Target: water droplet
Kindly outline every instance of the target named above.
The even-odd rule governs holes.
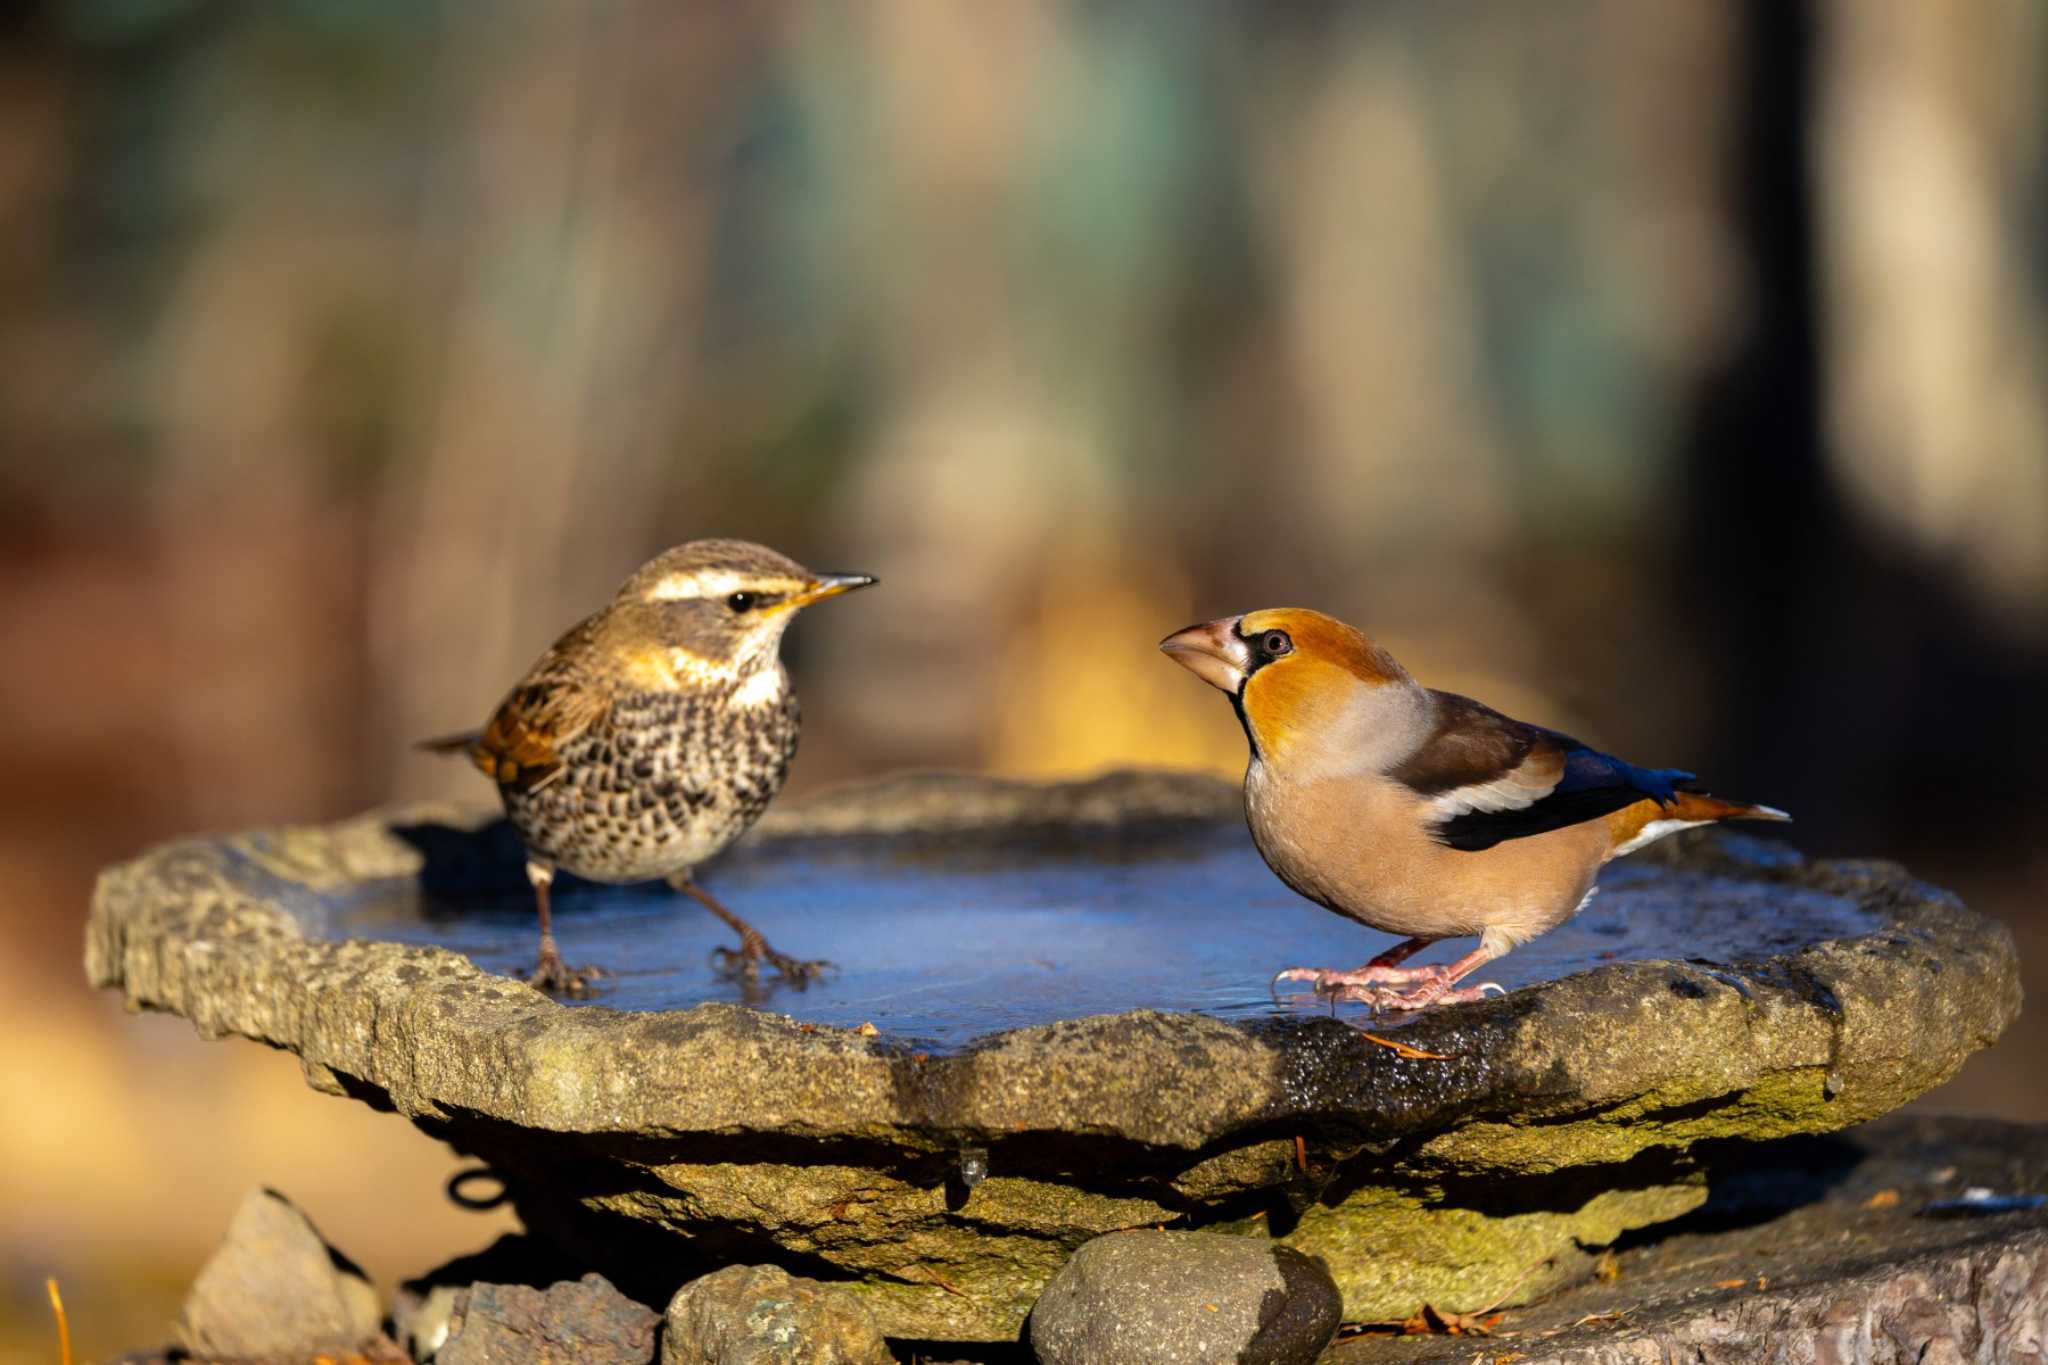
[[[966,1146],[959,1150],[959,1173],[962,1184],[970,1190],[983,1182],[988,1176],[988,1153],[986,1147]]]

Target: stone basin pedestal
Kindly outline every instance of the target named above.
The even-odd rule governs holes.
[[[1890,863],[1805,861],[1782,846],[1731,834],[1676,840],[1615,867],[1580,919],[1499,964],[1508,995],[1375,1029],[1415,1053],[1370,1041],[1363,1017],[1270,1000],[1266,983],[1281,966],[1362,962],[1388,941],[1293,898],[1255,861],[1233,786],[1205,778],[1121,774],[1063,786],[942,777],[902,777],[784,805],[706,880],[788,952],[834,957],[841,971],[805,992],[724,984],[703,963],[716,926],[686,901],[648,890],[565,896],[558,926],[568,954],[622,969],[610,996],[593,1005],[560,1005],[500,973],[532,947],[515,846],[482,814],[423,808],[165,847],[104,874],[92,907],[86,969],[134,1006],[179,1012],[207,1037],[239,1035],[295,1052],[315,1088],[394,1110],[496,1170],[530,1229],[649,1303],[721,1264],[770,1262],[856,1290],[892,1336],[929,1341],[1015,1340],[1041,1288],[1080,1243],[1115,1229],[1164,1226],[1277,1238],[1327,1263],[1354,1321],[1533,1298],[1583,1277],[1592,1254],[1623,1234],[1691,1211],[1744,1140],[1828,1132],[1883,1114],[1946,1079],[2018,1013],[2017,964],[2006,932]]]

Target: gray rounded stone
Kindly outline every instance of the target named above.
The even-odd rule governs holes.
[[[850,1293],[826,1284],[795,1277],[775,1266],[729,1266],[688,1283],[677,1292],[668,1308],[661,1349],[661,1365],[896,1365],[870,1310]]]
[[[307,1217],[279,1192],[258,1188],[245,1196],[222,1243],[202,1268],[184,1303],[175,1329],[181,1346],[201,1356],[300,1357],[323,1351],[351,1351],[378,1335],[382,1313],[376,1291],[356,1267],[327,1244]]]
[[[1298,1252],[1260,1238],[1193,1232],[1134,1230],[1102,1236],[1082,1246],[1051,1281],[1030,1314],[1030,1343],[1041,1365],[1205,1365],[1232,1361],[1240,1365],[1309,1365],[1334,1335],[1342,1317],[1339,1291],[1325,1267]]]

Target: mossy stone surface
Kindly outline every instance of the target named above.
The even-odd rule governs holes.
[[[392,833],[405,822],[481,823],[481,814],[419,807],[346,822],[171,844],[102,875],[87,930],[87,976],[139,1007],[181,1013],[206,1037],[248,1037],[298,1054],[314,1088],[392,1109],[500,1170],[527,1223],[645,1299],[721,1264],[778,1261],[800,1275],[846,1281],[892,1335],[933,1340],[1013,1339],[1042,1285],[1084,1240],[1118,1228],[1166,1225],[1278,1237],[1329,1262],[1352,1318],[1400,1317],[1431,1301],[1479,1303],[1515,1284],[1522,1298],[1574,1273],[1582,1249],[1683,1212],[1704,1195],[1688,1155],[1703,1140],[1829,1132],[1889,1111],[1943,1080],[2013,1020],[2021,1003],[2012,942],[2003,929],[1890,864],[1759,856],[1753,841],[1677,840],[1646,855],[1668,870],[1732,879],[1760,917],[1813,890],[1855,902],[1871,929],[1739,961],[1619,961],[1418,1020],[1400,1038],[1444,1060],[1401,1057],[1335,1019],[1294,1016],[1234,1023],[1195,1013],[1132,1011],[1011,1030],[943,1055],[724,1003],[650,1014],[563,1006],[444,949],[322,937],[327,908],[359,886],[419,875],[420,851]],[[902,778],[775,809],[758,838],[1059,837],[1075,828],[1238,819],[1236,791],[1210,779],[1126,773],[1088,783],[1037,785],[959,778]],[[968,1186],[960,1155],[985,1148],[990,1178]]]

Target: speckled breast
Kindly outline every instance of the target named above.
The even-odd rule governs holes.
[[[799,708],[785,677],[774,697],[752,706],[738,704],[732,690],[627,692],[616,700],[607,719],[562,747],[562,776],[532,791],[503,790],[507,812],[531,851],[581,878],[614,883],[657,879],[683,872],[718,853],[745,831],[781,789],[798,742]]]

